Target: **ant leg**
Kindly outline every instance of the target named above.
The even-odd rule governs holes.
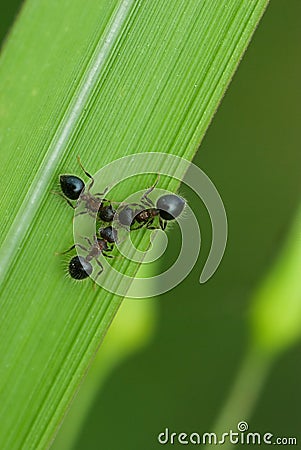
[[[155,206],[153,202],[147,197],[147,199],[146,199],[142,197],[141,200],[142,205],[148,207],[153,207]]]
[[[156,230],[160,228],[157,224],[157,226],[153,225],[153,223],[154,219],[152,219],[147,226],[147,229],[152,230]]]
[[[74,209],[77,207],[73,205],[62,193],[54,191],[50,191],[51,193],[59,196],[63,198],[73,210]]]
[[[141,202],[144,206],[153,207],[155,206],[152,200],[148,197],[149,191],[149,189],[141,198]],[[153,189],[154,188],[150,189],[153,190]]]
[[[86,239],[89,245],[92,247],[92,245],[93,245],[91,241],[88,237],[84,237],[84,239]]]
[[[114,256],[110,255],[108,255],[104,252],[101,253],[107,258],[114,258]],[[109,251],[111,250],[106,250]]]
[[[100,262],[98,258],[95,258],[96,262],[101,268],[103,271],[104,269],[102,263]]]
[[[110,201],[108,200],[104,198],[103,198],[106,193],[107,193],[109,189],[110,188],[106,187],[103,193],[98,193],[94,194],[95,198],[97,196],[101,197],[102,201]]]
[[[93,177],[86,171],[81,162],[80,157],[81,156],[77,156],[77,160],[80,166],[84,172],[89,178],[93,180]]]
[[[144,226],[146,225],[144,221],[143,223],[142,223],[135,227],[132,226],[130,227],[132,232],[133,231],[140,229]]]
[[[92,180],[88,186],[87,191],[88,192],[90,192],[90,190],[92,187],[94,183],[94,178],[92,178]]]
[[[89,251],[85,247],[80,244],[75,244],[72,246],[67,250],[63,252],[56,252],[56,255],[61,255],[66,254],[74,249],[74,248],[78,247],[85,251]]]
[[[88,209],[84,209],[86,210],[79,212],[75,214],[75,218],[76,217],[80,215],[87,214],[89,213]],[[91,216],[94,217],[94,216],[95,215]]]
[[[147,229],[158,229],[158,226],[155,226],[153,225],[154,219],[153,217],[147,224],[147,226],[146,224]]]
[[[107,250],[104,251],[107,252],[112,252],[114,250],[114,246],[117,241],[113,242],[110,242],[106,241],[107,245]]]
[[[160,216],[159,220],[160,226],[162,230],[165,230],[167,225],[167,221],[163,221]]]
[[[141,198],[141,202],[145,201],[149,206],[154,206],[154,204],[150,198],[148,196],[155,188],[160,178],[160,174],[158,174],[157,178],[154,184],[145,192]]]
[[[147,221],[149,222],[143,222],[134,228],[135,227],[131,227],[131,230],[134,231],[140,229],[145,226],[148,229],[153,229],[149,226],[153,224],[154,218],[152,218]],[[154,229],[157,229],[157,227],[154,227]]]
[[[84,172],[91,180],[90,184],[88,186],[87,191],[89,192],[92,187],[94,183],[94,179],[91,174],[88,173],[85,169],[82,164],[79,156],[77,156],[77,160],[81,168]]]
[[[101,269],[97,274],[94,280],[96,282],[97,277],[102,273],[104,269],[101,263],[97,258],[96,260],[97,264],[99,265]]]

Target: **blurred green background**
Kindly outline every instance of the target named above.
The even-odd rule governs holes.
[[[229,223],[229,238],[225,256],[216,274],[204,285],[198,284],[198,278],[209,249],[211,238],[210,222],[205,209],[185,187],[180,190],[187,198],[200,221],[203,241],[202,253],[198,265],[181,285],[158,299],[150,300],[159,311],[155,330],[147,346],[127,358],[114,368],[102,382],[76,443],[74,450],[90,449],[127,450],[160,448],[156,436],[167,427],[174,432],[205,432],[211,430],[230,391],[248,347],[250,335],[248,319],[252,294],[275,261],[288,232],[301,197],[300,173],[301,161],[300,142],[301,66],[300,53],[301,31],[300,24],[301,0],[273,0],[262,20],[200,148],[194,162],[202,168],[216,185],[224,201]],[[252,416],[248,421],[251,431],[271,432],[276,436],[296,436],[301,443],[300,427],[301,369],[301,342],[276,359]],[[20,2],[15,1],[3,6],[0,35],[3,40],[20,6]],[[172,244],[162,264],[166,266],[172,257]],[[170,243],[179,238],[175,229],[169,233]]]

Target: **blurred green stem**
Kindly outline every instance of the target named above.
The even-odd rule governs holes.
[[[254,408],[272,364],[273,358],[268,355],[261,352],[253,346],[251,346],[242,364],[235,382],[229,396],[222,409],[218,419],[214,427],[214,431],[220,440],[223,433],[227,433],[230,429],[236,432],[240,431],[237,427],[238,423],[242,421],[247,422]],[[233,445],[226,439],[223,449],[230,449]],[[212,446],[210,445],[205,448],[209,450]]]
[[[301,326],[301,285],[300,278],[301,256],[301,209],[299,209],[279,257],[254,294],[251,305],[249,327],[252,344],[239,372],[237,379],[214,428],[215,432],[220,435],[231,429],[236,432],[238,423],[249,418],[253,410],[272,363],[279,354],[286,350],[300,338]],[[233,444],[227,443],[224,449],[231,448]]]

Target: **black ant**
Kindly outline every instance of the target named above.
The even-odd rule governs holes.
[[[150,207],[139,212],[134,216],[133,220],[132,225],[136,222],[140,225],[131,229],[138,229],[146,225],[146,228],[153,229],[158,228],[153,226],[153,224],[155,217],[159,217],[159,224],[161,229],[165,230],[168,222],[173,220],[181,214],[184,208],[185,204],[185,200],[181,197],[174,194],[167,194],[162,196],[157,200],[156,205],[149,199],[145,196],[144,198],[149,200],[142,203]]]
[[[81,162],[79,155],[77,159],[80,166],[84,172],[91,181],[86,189],[82,179],[73,175],[60,175],[59,179],[62,193],[55,193],[62,196],[70,206],[74,209],[78,207],[79,203],[78,201],[74,206],[70,200],[79,200],[85,204],[85,209],[76,215],[79,215],[87,213],[93,217],[97,216],[99,220],[106,222],[112,222],[115,212],[115,211],[110,202],[103,197],[107,191],[107,187],[103,193],[97,193],[92,195],[90,191],[94,183],[94,178],[86,171]],[[104,202],[109,202],[109,204],[105,206]]]
[[[135,203],[127,205],[118,213],[118,220],[120,224],[130,228],[132,230],[138,229],[144,226],[149,229],[156,229],[159,228],[152,225],[157,216],[159,220],[160,229],[165,230],[168,222],[178,217],[182,212],[185,206],[185,200],[180,196],[173,194],[167,194],[160,197],[154,205],[153,201],[148,196],[154,189],[158,181],[159,177],[151,188],[149,188],[141,198],[141,205]],[[139,224],[135,227],[135,223]]]
[[[68,270],[71,277],[77,280],[81,280],[86,278],[91,275],[93,270],[92,266],[90,262],[95,259],[100,269],[95,278],[96,279],[103,271],[103,266],[98,258],[101,254],[108,258],[113,258],[113,256],[106,254],[113,250],[106,240],[98,238],[95,235],[93,243],[88,237],[85,237],[90,247],[88,248],[80,244],[75,244],[65,251],[59,254],[65,254],[71,251],[77,247],[87,252],[87,256],[76,256],[71,259],[69,263]]]

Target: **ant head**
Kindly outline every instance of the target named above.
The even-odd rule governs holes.
[[[67,198],[71,200],[77,200],[79,197],[85,186],[84,182],[78,177],[71,175],[60,175],[60,184],[62,191]]]
[[[170,221],[168,220],[173,220],[181,214],[185,206],[185,200],[181,197],[174,194],[168,194],[161,196],[157,201],[156,206],[160,211],[160,216],[163,220]]]
[[[98,211],[98,216],[99,220],[106,222],[112,222],[114,218],[115,212],[111,204],[106,206],[101,206]]]
[[[75,256],[70,260],[68,269],[71,277],[76,280],[82,280],[90,276],[93,270],[92,266],[84,257],[80,256]]]
[[[99,229],[99,233],[102,239],[110,243],[114,243],[117,242],[117,230],[112,227],[113,226],[107,226],[109,227],[101,228]]]

